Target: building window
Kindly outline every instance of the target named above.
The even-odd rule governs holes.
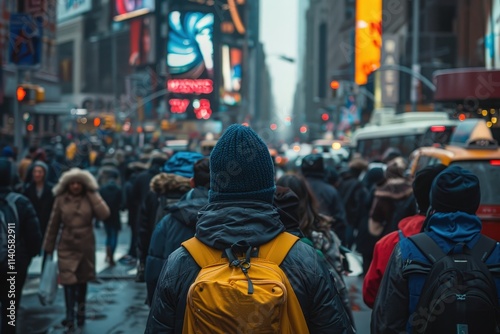
[[[59,79],[61,90],[63,94],[69,94],[73,93],[73,72],[74,42],[70,42],[64,43],[58,45],[59,72]]]

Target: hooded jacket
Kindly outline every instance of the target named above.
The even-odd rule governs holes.
[[[149,186],[150,190],[145,197],[140,209],[139,220],[138,256],[141,262],[145,262],[147,257],[151,238],[155,226],[163,216],[167,213],[169,205],[177,201],[186,193],[191,189],[190,180],[187,178],[173,174],[160,173],[151,179]]]
[[[401,240],[392,253],[377,296],[372,314],[371,333],[401,333],[410,331],[409,317],[415,310],[425,282],[425,276],[419,275],[415,279],[414,284],[409,284],[409,278],[403,276],[404,263],[408,260],[417,260],[424,263],[429,263],[427,259],[410,240],[405,238]],[[457,245],[463,243],[469,248],[474,247],[479,237],[482,225],[480,219],[476,216],[462,212],[442,213],[438,212],[427,218],[428,227],[425,233],[431,237],[445,253],[450,252]],[[490,264],[500,264],[500,243],[497,242],[496,247],[484,263]],[[500,278],[495,279],[498,297],[500,301]]]
[[[93,218],[105,220],[110,214],[109,208],[99,194],[97,182],[89,171],[73,168],[62,175],[58,183],[53,189],[55,199],[50,220],[46,232],[43,247],[46,253],[52,253],[56,245],[56,240],[61,229],[59,242],[57,246],[58,256],[59,278],[61,284],[68,285],[87,282],[95,278],[95,238],[93,230]],[[68,189],[69,184],[74,181],[83,183],[85,191],[80,195],[76,196],[70,193]]]
[[[375,301],[383,276],[392,253],[396,245],[400,240],[400,233],[407,237],[420,233],[425,220],[425,215],[415,215],[403,219],[398,225],[399,231],[394,231],[386,235],[375,244],[372,261],[363,281],[363,299],[366,305],[373,309]]]
[[[297,242],[291,249],[280,266],[289,280],[298,299],[311,333],[353,333],[349,318],[344,309],[328,269],[318,260],[316,251],[305,243]],[[270,204],[258,201],[244,201],[238,202],[222,201],[209,204],[200,211],[196,228],[196,237],[205,244],[221,251],[235,244],[243,246],[258,246],[268,242],[285,230],[274,207]],[[161,272],[146,329],[146,333],[182,333],[187,294],[200,269],[187,250],[182,247],[171,254]]]
[[[181,243],[191,238],[195,235],[196,224],[199,210],[208,203],[208,189],[202,187],[198,187],[191,190],[186,194],[176,203],[172,205],[168,208],[169,213],[158,223],[152,235],[148,255],[146,260],[145,277],[148,293],[148,303],[150,304],[157,284],[158,278],[165,262],[170,254],[180,247]]]

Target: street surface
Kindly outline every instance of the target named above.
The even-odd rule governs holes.
[[[136,334],[144,332],[149,310],[148,306],[144,303],[146,296],[145,283],[136,283],[134,279],[136,271],[134,266],[127,266],[117,261],[116,267],[110,269],[105,262],[105,232],[102,224],[100,229],[95,229],[96,239],[96,267],[98,275],[96,282],[89,283],[87,298],[87,318],[85,328],[73,332],[85,334]],[[38,257],[32,261],[29,272],[29,277],[23,291],[21,306],[18,316],[18,334],[32,334],[45,333],[56,334],[65,333],[61,323],[65,316],[64,292],[60,285],[55,302],[49,306],[42,306],[38,300],[37,291],[42,260]],[[363,303],[361,294],[362,278],[358,277],[361,269],[358,256],[348,253],[348,259],[353,273],[346,278],[358,333],[369,333],[369,324],[371,311]],[[115,256],[115,261],[128,252],[130,231],[127,224],[123,224],[119,235],[118,246]]]

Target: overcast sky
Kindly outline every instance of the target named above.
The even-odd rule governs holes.
[[[264,50],[267,56],[266,61],[270,69],[273,91],[277,112],[282,118],[291,114],[296,83],[297,81],[297,63],[291,63],[278,59],[278,55],[283,55],[293,58],[297,61],[298,37],[297,21],[298,19],[298,0],[260,0],[260,39],[264,46]]]

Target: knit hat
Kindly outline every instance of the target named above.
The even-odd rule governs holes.
[[[38,166],[44,169],[45,173],[46,176],[48,172],[48,165],[44,162],[40,160],[36,160],[33,164],[33,168],[37,166]]]
[[[213,149],[210,156],[210,179],[209,202],[228,200],[258,200],[272,203],[275,190],[274,173],[274,166],[267,146],[261,138],[250,128],[238,124],[234,124],[228,127]]]
[[[2,149],[1,156],[2,157],[13,158],[14,156],[14,152],[11,146],[6,146]]]
[[[479,206],[481,197],[479,181],[477,177],[471,172],[458,166],[450,166],[436,176],[432,184],[430,195],[431,208],[438,212],[454,212],[459,211],[471,214],[475,214]]]
[[[321,154],[310,154],[305,156],[302,160],[301,165],[301,170],[303,175],[306,176],[318,176],[322,177],[325,175],[325,171],[323,157]]]
[[[431,189],[432,184],[437,175],[443,171],[447,167],[442,164],[437,164],[439,165],[428,166],[422,169],[416,173],[414,180],[412,185],[415,198],[418,205],[419,212],[426,213],[430,205],[429,197]]]

